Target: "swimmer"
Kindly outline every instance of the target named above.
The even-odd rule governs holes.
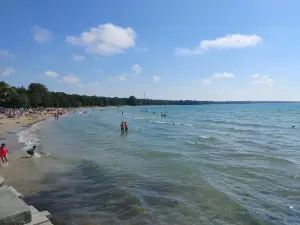
[[[128,130],[128,126],[126,122],[124,122],[124,126],[126,133]]]
[[[32,146],[34,147],[26,152],[32,157],[34,156],[36,148],[36,146]]]

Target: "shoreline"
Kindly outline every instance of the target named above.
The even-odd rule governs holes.
[[[18,118],[12,118],[14,119],[9,118],[5,118],[0,120],[0,135],[4,135],[3,136],[7,135],[16,130],[20,130],[22,128],[26,128],[31,126],[34,124],[49,118],[53,117],[49,115],[34,115],[32,116],[26,116]]]
[[[41,121],[43,121],[49,118],[49,119],[55,117],[51,114],[45,114],[41,115],[35,114],[33,115],[29,115],[23,116],[19,118],[1,118],[0,121],[0,135],[3,136],[9,135],[10,134],[15,132],[13,131],[19,130],[23,128],[27,128]],[[72,108],[65,112],[65,114],[68,114],[74,111],[79,111],[83,110],[90,109],[89,107],[82,107],[74,109]]]

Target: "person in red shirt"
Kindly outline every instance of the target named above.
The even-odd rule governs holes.
[[[8,150],[5,144],[3,142],[0,149],[0,156],[2,160],[3,164],[3,165],[7,165],[8,163],[8,155],[7,157],[8,153]]]
[[[123,121],[122,122],[120,126],[121,128],[121,132],[124,132],[125,125]]]

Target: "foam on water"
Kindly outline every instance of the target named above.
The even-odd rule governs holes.
[[[36,146],[38,145],[40,140],[39,140],[37,132],[40,129],[43,122],[42,121],[37,123],[36,123],[31,126],[27,129],[19,132],[18,135],[18,142],[24,144],[25,146],[21,149],[25,150],[29,150],[28,149],[32,148],[32,146],[36,145]]]
[[[167,122],[163,121],[148,121],[151,123],[163,124],[167,124]]]

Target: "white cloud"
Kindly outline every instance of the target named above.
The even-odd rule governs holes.
[[[9,76],[14,73],[15,73],[15,69],[13,68],[5,68],[7,69],[0,70],[0,75],[3,76]]]
[[[46,71],[44,74],[44,76],[54,78],[59,76],[58,73],[51,71]]]
[[[66,75],[68,76],[64,76],[63,79],[64,82],[70,84],[76,84],[80,83],[80,81],[79,77],[78,77],[74,75]]]
[[[119,79],[120,81],[124,81],[127,80],[128,75],[125,73],[121,75],[120,74]]]
[[[237,34],[233,34],[231,35],[227,35],[223,37],[215,39],[216,40],[205,40],[201,41],[200,46],[200,48],[204,50],[217,49],[221,50],[222,49],[228,49],[241,48],[252,47],[257,45],[261,42],[261,38],[259,36],[255,35],[245,35]]]
[[[213,79],[224,79],[222,78],[226,79],[229,79],[234,77],[235,76],[231,73],[227,73],[226,72],[222,73],[218,73],[212,76]]]
[[[74,61],[81,61],[85,60],[85,56],[77,55],[73,54],[72,57]]]
[[[78,84],[76,85],[80,88],[83,88],[85,86],[82,84]]]
[[[142,71],[142,70],[141,66],[136,64],[137,65],[133,65],[132,67],[132,71],[136,73],[135,74],[139,75]]]
[[[175,55],[195,55],[200,54],[203,52],[199,49],[195,48],[196,49],[181,48],[176,48],[175,51]]]
[[[52,33],[48,30],[44,28],[41,28],[37,26],[34,26],[32,29],[33,36],[36,41],[40,43],[43,43],[50,42],[52,38]]]
[[[256,79],[260,78],[260,75],[258,74],[254,74],[252,77],[252,79]]]
[[[223,37],[221,37],[211,40],[202,40],[199,45],[194,48],[191,49],[187,48],[176,48],[175,50],[175,54],[178,55],[193,55],[203,53],[204,51],[208,51],[214,49],[220,50],[229,49],[238,49],[257,46],[257,45],[261,43],[262,41],[261,37],[254,35],[231,34],[230,34]]]
[[[262,76],[259,74],[254,74],[252,77],[252,83],[256,85],[258,85],[265,88],[272,88],[273,84],[273,79],[271,78],[267,75]]]
[[[202,84],[207,85],[208,85],[212,83],[214,79],[229,79],[234,78],[234,74],[225,72],[223,73],[219,73],[215,74],[208,78],[202,80]]]
[[[0,50],[0,56],[8,56],[9,54],[9,52],[5,50]]]
[[[154,82],[158,82],[162,79],[158,76],[153,76],[153,80]]]
[[[65,41],[70,44],[78,46],[81,46],[85,48],[86,52],[89,52],[102,55],[107,55],[118,54],[122,53],[126,50],[134,46],[135,44],[136,33],[131,27],[125,28],[119,27],[121,26],[116,26],[110,23],[105,24],[97,26],[98,27],[90,28],[89,30],[82,33],[78,37],[72,36],[67,36]]]

